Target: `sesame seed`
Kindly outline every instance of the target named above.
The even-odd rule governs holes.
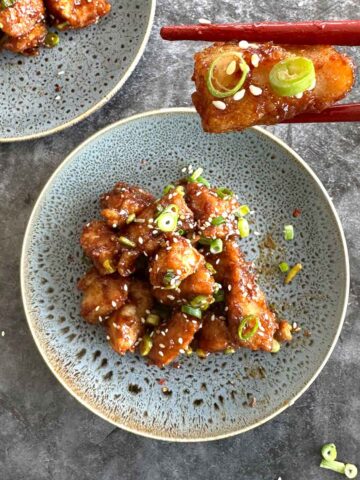
[[[1,336],[4,337],[5,335],[5,331],[1,331]]]
[[[260,232],[256,231],[253,232],[255,236],[259,236],[260,234]]]
[[[238,45],[239,45],[240,48],[245,49],[249,47],[249,43],[245,40],[241,40],[243,41],[240,41]]]
[[[251,56],[251,61],[252,65],[256,68],[258,67],[260,60],[260,58],[256,53]]]
[[[97,312],[100,308],[100,306],[96,306],[95,311]]]
[[[227,75],[231,75],[235,73],[236,69],[236,61],[234,60],[232,60],[228,65],[226,69],[226,73]]]
[[[112,224],[112,228],[116,228],[117,227],[117,223],[113,223],[115,224]]]
[[[258,96],[262,94],[263,90],[261,88],[254,85],[250,85],[249,88],[250,91],[254,96]]]
[[[55,97],[55,99],[56,101],[60,101],[61,100],[61,96],[59,95]]]
[[[63,71],[59,71],[58,74],[60,76],[64,75],[65,72]]]
[[[231,285],[228,285],[228,291],[231,291],[232,287]]]
[[[117,302],[113,300],[111,303],[112,307],[116,308],[117,306]]]
[[[301,92],[297,94],[294,96],[298,99],[301,99],[303,96],[303,92]]]
[[[164,355],[165,354],[161,351],[159,351],[159,354],[162,358]]]
[[[203,18],[201,18],[198,20],[199,24],[206,25],[211,24],[211,21],[207,19]]]
[[[108,335],[106,336],[106,340],[110,341],[108,340],[110,340],[110,336]]]
[[[226,109],[226,105],[223,101],[215,100],[217,101],[212,101],[212,103],[214,106],[216,108],[220,110],[224,110]]]
[[[139,244],[141,244],[141,246],[144,242],[142,237],[139,237],[138,240]]]
[[[165,345],[161,343],[162,344],[159,344],[160,349],[161,348],[165,348]]]
[[[245,89],[242,89],[235,93],[234,97],[233,95],[233,100],[236,101],[240,101],[244,97],[246,92]]]
[[[182,168],[181,172],[185,173],[187,169],[187,167],[183,167],[185,168]]]
[[[183,344],[183,339],[180,337],[179,336],[178,342],[179,344]]]
[[[165,332],[163,331],[160,332],[162,336],[166,336]]]

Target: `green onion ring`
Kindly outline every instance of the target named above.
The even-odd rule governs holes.
[[[253,315],[246,315],[242,320],[239,326],[238,331],[238,335],[240,339],[246,341],[250,339],[254,336],[258,329],[260,324],[259,318],[257,316]],[[243,334],[243,332],[249,325],[253,320],[255,323],[250,332]]]
[[[212,63],[207,73],[206,80],[207,87],[211,95],[217,98],[225,98],[233,95],[240,90],[243,85],[250,70],[242,55],[238,52],[234,51],[230,51],[222,54],[217,57]],[[240,61],[240,67],[242,71],[241,77],[238,83],[231,89],[226,89],[225,91],[221,91],[215,88],[213,84],[213,76],[215,68],[219,60],[226,56],[230,56],[231,55],[238,57]]]

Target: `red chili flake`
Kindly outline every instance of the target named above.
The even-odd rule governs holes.
[[[164,385],[166,383],[166,379],[164,378],[158,380],[159,385]]]
[[[57,93],[61,91],[62,89],[60,85],[59,84],[55,84],[55,92],[57,92]]]
[[[300,216],[302,212],[301,211],[301,210],[297,208],[293,211],[292,215],[294,215],[292,216],[296,218]]]

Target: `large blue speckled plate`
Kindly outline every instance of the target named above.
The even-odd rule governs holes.
[[[343,232],[331,201],[316,176],[296,154],[280,141],[262,129],[249,129],[242,133],[210,135],[203,132],[197,115],[188,109],[175,109],[144,114],[121,121],[96,134],[74,151],[56,171],[44,189],[35,207],[25,236],[22,259],[22,290],[25,309],[32,334],[46,362],[59,380],[75,397],[94,412],[118,426],[151,437],[175,440],[208,440],[239,433],[265,422],[294,402],[308,387],[323,367],[333,348],[342,326],[348,294],[348,258]],[[242,350],[232,355],[214,354],[203,361],[195,356],[180,359],[181,368],[156,369],[136,355],[118,356],[107,344],[103,328],[84,324],[79,314],[80,296],[75,284],[86,268],[79,244],[79,237],[83,224],[99,214],[98,197],[118,180],[139,184],[159,195],[163,186],[180,177],[182,168],[190,164],[204,167],[208,179],[216,184],[230,187],[255,210],[252,236],[241,243],[249,259],[255,259],[261,271],[260,281],[271,302],[275,303],[282,317],[301,326],[301,332],[276,355]],[[285,286],[277,265],[282,259],[292,264],[301,261],[305,268],[292,284]],[[282,233],[283,225],[290,222],[295,225],[295,241],[285,243]],[[277,245],[275,250],[258,247],[270,232]],[[297,220],[291,216],[294,208],[301,208],[302,214]],[[169,392],[163,392],[159,379],[165,379]]]
[[[9,52],[1,52],[0,57],[1,80],[0,89],[0,142],[31,139],[57,132],[85,118],[108,101],[120,88],[131,74],[141,57],[151,31],[155,10],[156,0],[110,0],[112,11],[97,24],[81,30],[69,31],[60,33],[60,45],[53,49],[42,48],[38,57],[26,57]],[[59,92],[57,85],[61,88]]]

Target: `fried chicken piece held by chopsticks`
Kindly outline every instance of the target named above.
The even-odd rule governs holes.
[[[278,123],[306,112],[321,112],[346,96],[354,84],[354,68],[351,60],[345,55],[337,51],[334,47],[321,45],[305,46],[274,45],[270,42],[256,45],[250,44],[245,48],[240,48],[239,43],[217,43],[195,54],[195,65],[193,78],[196,89],[192,96],[193,103],[201,118],[204,131],[212,133],[221,133],[234,130],[240,130],[256,125],[269,125]],[[274,88],[269,76],[274,66],[295,57],[301,57],[311,61],[315,74],[311,84],[305,86],[302,92],[295,94],[290,90]],[[298,67],[294,64],[284,69],[285,80],[293,74],[293,70]],[[247,69],[249,70],[242,85],[241,79]],[[241,85],[237,91],[233,91],[235,85]],[[305,70],[304,62],[300,62]],[[308,75],[313,76],[313,71]]]

